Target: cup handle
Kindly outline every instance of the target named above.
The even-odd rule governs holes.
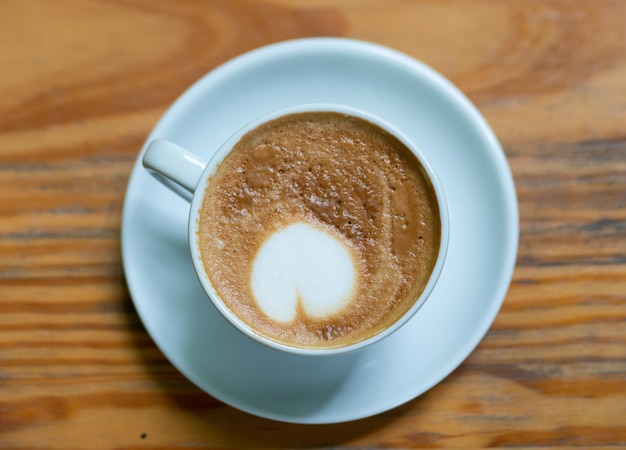
[[[196,188],[207,163],[183,148],[169,141],[159,138],[150,142],[143,156],[142,161],[144,167],[159,181],[171,190],[186,200],[190,201]]]

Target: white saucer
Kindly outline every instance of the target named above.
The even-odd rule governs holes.
[[[455,87],[429,68],[403,54],[375,45],[345,39],[308,39],[272,45],[238,57],[203,77],[175,102],[148,137],[165,137],[208,159],[217,146],[242,125],[270,111],[298,103],[340,103],[364,109],[390,121],[418,144],[440,177],[449,200],[451,228],[448,257],[439,282],[426,304],[406,326],[389,338],[362,351],[340,357],[311,359],[281,353],[253,342],[230,326],[206,299],[192,268],[186,234],[189,205],[159,184],[136,162],[127,190],[122,227],[122,251],[127,282],[137,310],[150,335],[172,364],[204,391],[227,404],[262,417],[297,423],[334,423],[367,417],[391,409],[424,393],[453,371],[475,348],[492,323],[508,290],[516,258],[518,235],[518,210],[513,179],[499,144],[481,115]]]

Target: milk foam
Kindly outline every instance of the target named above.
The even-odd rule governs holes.
[[[328,318],[342,310],[352,300],[355,289],[357,274],[354,256],[351,249],[336,237],[322,229],[306,223],[294,223],[273,233],[263,244],[254,261],[251,277],[251,286],[254,299],[259,307],[269,318],[282,323],[290,322],[296,318],[299,303],[304,314],[314,318]]]

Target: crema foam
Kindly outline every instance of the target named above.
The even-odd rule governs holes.
[[[203,264],[211,283],[226,306],[255,332],[277,342],[303,348],[334,348],[359,342],[380,332],[396,322],[416,301],[429,279],[437,258],[441,237],[439,208],[433,187],[418,159],[402,142],[377,126],[359,118],[335,112],[310,112],[292,114],[267,122],[246,134],[233,148],[207,182],[205,197],[199,214],[198,241]]]

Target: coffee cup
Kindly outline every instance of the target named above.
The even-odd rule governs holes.
[[[417,146],[391,124],[369,113],[349,106],[329,104],[305,104],[277,110],[246,125],[221,145],[207,162],[174,143],[158,138],[149,143],[142,158],[143,166],[163,184],[190,202],[188,229],[189,246],[195,272],[209,300],[228,322],[247,336],[271,348],[299,355],[328,356],[360,350],[391,335],[414,316],[432,293],[444,265],[449,236],[448,208],[441,184]]]

